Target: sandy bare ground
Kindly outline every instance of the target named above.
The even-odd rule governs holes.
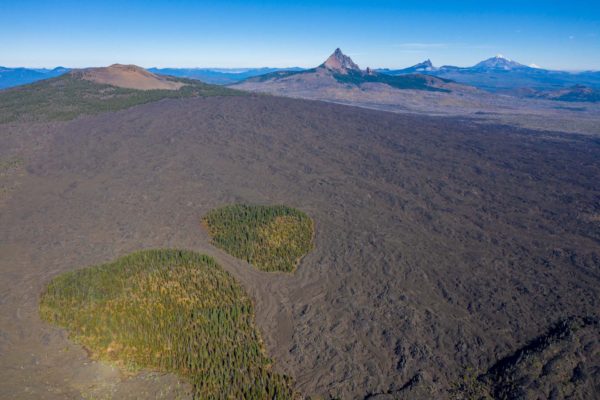
[[[90,68],[72,71],[72,74],[80,75],[84,79],[97,83],[132,89],[145,90],[161,89],[164,90],[176,90],[185,85],[181,82],[177,82],[169,80],[165,77],[154,74],[140,67],[133,65],[114,64],[108,67]]]
[[[180,247],[208,253],[243,283],[256,302],[257,321],[276,367],[292,375],[302,393],[355,398],[399,389],[418,374],[425,398],[439,397],[466,365],[481,371],[540,333],[562,316],[598,313],[600,295],[598,216],[600,144],[595,138],[477,124],[471,120],[400,115],[326,103],[262,96],[169,100],[63,123],[0,125],[0,157],[22,157],[25,166],[0,209],[0,398],[32,399],[97,398],[175,398],[184,388],[175,377],[150,374],[128,377],[106,364],[90,362],[82,348],[68,341],[65,332],[41,322],[36,309],[40,291],[51,278],[61,272],[111,260],[135,250],[159,247]],[[284,203],[305,211],[316,220],[316,246],[293,275],[262,273],[212,247],[199,218],[212,207],[235,202]],[[598,368],[598,340],[588,343],[586,368]]]

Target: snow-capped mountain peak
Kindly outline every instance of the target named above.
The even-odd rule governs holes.
[[[511,60],[505,57],[501,54],[498,55],[489,59],[483,61],[479,63],[474,66],[475,69],[486,70],[510,70],[517,69],[528,68],[527,66]]]

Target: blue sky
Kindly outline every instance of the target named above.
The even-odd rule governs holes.
[[[115,1],[62,1],[0,0],[0,66],[52,67],[59,65],[71,67],[101,66],[119,62],[151,67],[226,67],[293,66],[310,67],[320,64],[336,47],[340,47],[362,67],[405,67],[429,58],[437,65],[449,64],[467,66],[500,53],[525,64],[535,64],[548,68],[573,70],[592,69],[600,70],[600,1],[460,1],[446,2],[365,0],[357,1],[215,1],[210,2],[177,0]]]

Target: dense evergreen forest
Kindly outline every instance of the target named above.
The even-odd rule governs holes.
[[[300,259],[312,249],[313,221],[303,212],[283,205],[265,206],[237,204],[223,207],[213,210],[205,216],[203,220],[209,231],[215,245],[262,270],[291,272],[295,269]]]
[[[72,339],[88,348],[94,358],[110,361],[130,369],[146,368],[177,373],[193,385],[194,397],[198,399],[287,399],[295,397],[288,377],[271,372],[271,362],[266,355],[253,320],[253,305],[241,286],[210,257],[187,251],[171,250],[150,250],[132,254],[110,263],[63,274],[53,280],[42,295],[40,310],[43,319],[68,329]]]

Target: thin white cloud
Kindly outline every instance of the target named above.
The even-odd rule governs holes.
[[[494,49],[498,47],[496,46],[495,46],[487,44],[470,44],[462,43],[458,43],[454,45],[459,48],[468,49]]]
[[[399,49],[403,49],[400,51],[409,52],[414,52],[419,51],[421,52],[429,50],[458,48],[465,49],[491,49],[496,47],[488,44],[482,44],[456,43],[422,43],[412,42],[410,43],[404,43],[392,44],[391,47]]]
[[[429,53],[425,50],[420,50],[404,49],[400,49],[402,50],[397,50],[396,53],[409,54],[427,54]]]
[[[439,48],[443,48],[448,47],[448,43],[401,43],[397,44],[393,44],[392,47],[402,48],[409,49],[422,49]]]

